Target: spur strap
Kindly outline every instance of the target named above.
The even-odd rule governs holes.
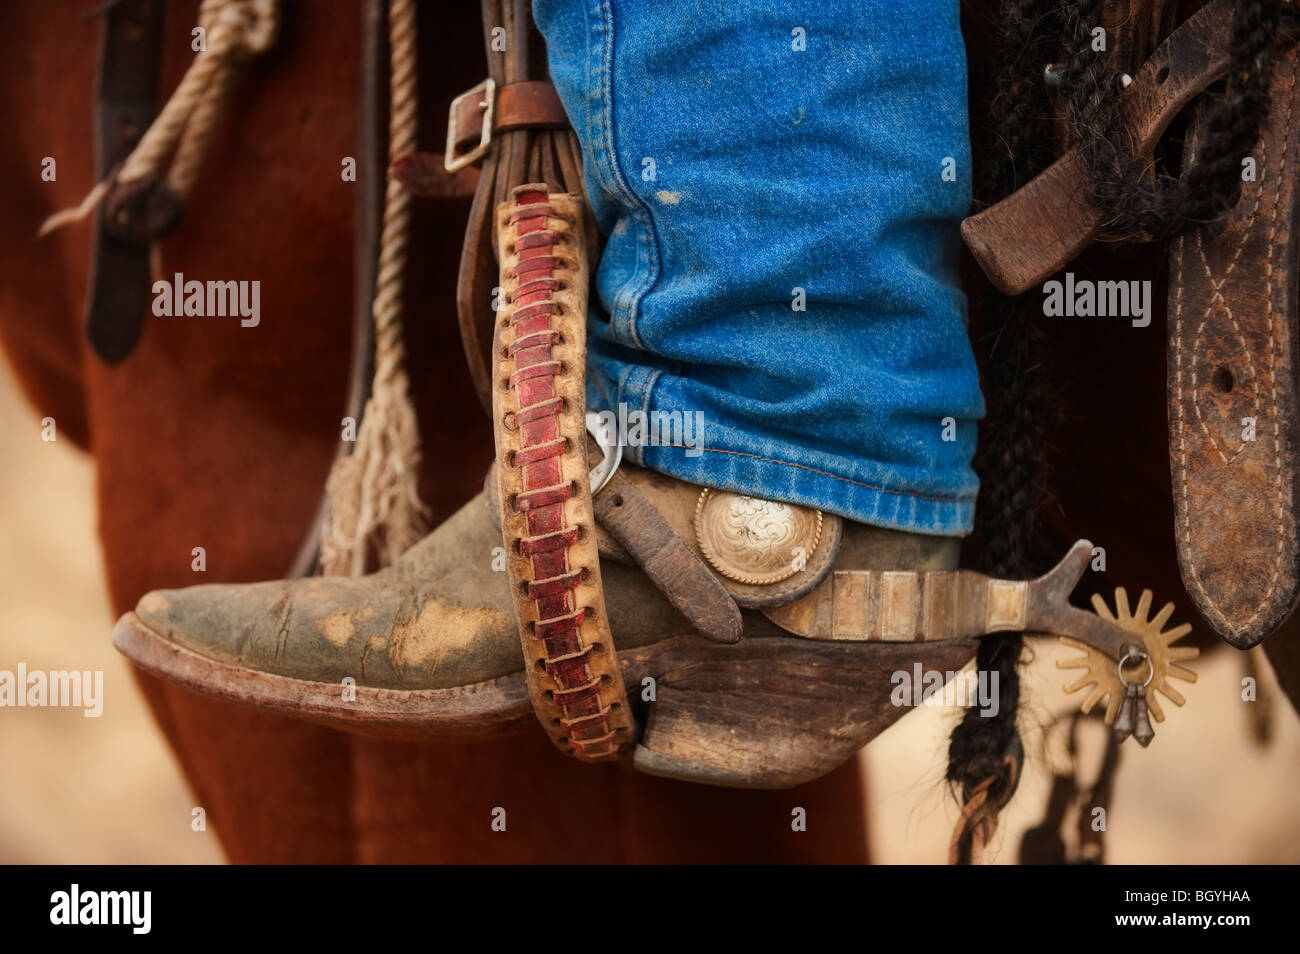
[[[628,557],[640,567],[678,611],[682,613],[702,635],[719,642],[732,643],[739,641],[744,629],[739,607],[723,583],[672,527],[663,515],[626,474],[616,470],[604,489],[595,496],[595,516],[600,525],[621,547]]]
[[[1184,585],[1202,615],[1231,644],[1242,649],[1255,645],[1281,625],[1300,598],[1300,545],[1297,524],[1297,177],[1300,171],[1300,53],[1294,45],[1279,56],[1268,117],[1255,150],[1256,181],[1244,183],[1241,200],[1225,220],[1182,236],[1172,250],[1168,318],[1168,388],[1171,468],[1177,550]],[[1206,112],[1198,112],[1189,135],[1189,156],[1205,133]]]
[[[581,198],[552,192],[545,184],[523,184],[496,211],[497,246],[503,302],[494,328],[492,414],[497,454],[497,495],[508,575],[514,599],[530,695],[541,724],[558,748],[584,761],[612,760],[635,741],[635,723],[629,710],[603,597],[588,469],[585,411],[585,329],[589,275],[581,226]]]
[[[157,82],[161,59],[163,8],[162,0],[122,0],[103,11],[104,20],[96,89],[94,135],[96,181],[107,181],[135,147],[154,119]],[[90,346],[106,364],[115,365],[127,357],[139,339],[148,308],[150,284],[150,254],[148,238],[134,238],[132,233],[141,230],[131,219],[140,210],[128,203],[119,207],[101,206],[95,216],[84,326]]]

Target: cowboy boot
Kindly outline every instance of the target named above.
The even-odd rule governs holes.
[[[642,529],[625,545],[599,523],[594,530],[599,579],[605,628],[619,640],[612,659],[627,721],[609,755],[632,754],[633,765],[650,774],[735,787],[786,787],[812,780],[838,766],[914,706],[923,703],[972,658],[979,635],[1000,630],[1066,633],[1116,658],[1134,634],[1068,604],[1068,594],[1091,561],[1092,545],[1083,540],[1046,576],[1027,582],[997,580],[956,568],[958,540],[870,527],[800,507],[699,487],[626,464],[596,498],[598,511],[617,509]],[[541,681],[551,703],[563,695],[564,654],[527,666],[524,653],[545,651],[526,616],[521,644],[519,602],[503,568],[502,531],[491,495],[479,494],[391,566],[363,578],[321,577],[236,585],[205,585],[147,593],[113,630],[114,645],[143,670],[204,695],[365,734],[402,739],[484,739],[531,723],[530,683]],[[584,751],[577,695],[544,723],[564,751],[597,762],[605,753]],[[587,611],[596,600],[590,591],[580,597]],[[621,515],[606,522],[622,535]]]
[[[889,700],[895,672],[958,670],[975,652],[973,638],[934,643],[858,642],[840,619],[842,642],[804,639],[790,630],[824,628],[835,573],[870,568],[903,571],[952,570],[959,541],[851,524],[807,509],[718,493],[624,464],[612,489],[624,507],[647,505],[664,519],[642,540],[654,538],[677,582],[652,579],[605,529],[596,530],[608,628],[614,634],[632,718],[647,724],[633,761],[644,771],[720,784],[767,787],[798,784],[828,772],[907,711]],[[204,585],[149,593],[116,625],[113,643],[140,668],[205,695],[367,734],[407,739],[487,737],[532,721],[514,597],[503,566],[502,535],[487,495],[481,493],[389,567],[363,578],[321,577],[238,585]],[[729,543],[761,538],[765,533],[807,553],[777,582],[743,583],[733,578],[764,563]],[[701,492],[716,502],[695,518]],[[618,748],[629,748],[637,733],[634,725]],[[754,608],[737,609],[732,590]],[[705,562],[713,558],[731,577]]]
[[[330,724],[393,735],[476,735],[528,719],[529,700],[557,747],[594,762],[626,754],[641,737],[635,762],[647,770],[728,785],[795,785],[833,769],[904,711],[890,702],[890,677],[920,662],[950,673],[973,655],[972,634],[939,646],[813,643],[793,634],[871,638],[865,577],[855,612],[834,613],[831,569],[952,570],[958,541],[857,526],[846,534],[837,516],[699,488],[631,467],[617,473],[609,460],[597,485],[590,480],[584,403],[586,260],[579,235],[580,200],[531,184],[517,188],[497,212],[498,256],[507,306],[495,326],[493,415],[499,453],[484,493],[390,567],[361,579],[323,578],[150,593],[118,625],[114,642],[142,668],[204,693]],[[903,639],[876,620],[874,633]]]
[[[527,184],[498,209],[499,256],[506,306],[494,329],[493,417],[498,453],[484,493],[386,569],[365,578],[319,578],[150,593],[115,629],[116,646],[147,671],[209,695],[343,727],[391,735],[480,736],[528,719],[529,702],[557,748],[587,762],[626,756],[646,772],[725,785],[778,788],[812,780],[840,764],[922,698],[920,681],[940,685],[972,657],[978,636],[1000,629],[1068,633],[1116,660],[1124,656],[1130,633],[1067,604],[1069,592],[1086,567],[1092,547],[1080,541],[1054,571],[1036,581],[1002,581],[955,569],[959,541],[852,524],[809,508],[699,487],[630,466],[619,470],[608,446],[592,472],[583,395],[587,275],[576,198]]]

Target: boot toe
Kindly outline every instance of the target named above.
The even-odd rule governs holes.
[[[272,662],[271,671],[283,674],[276,662],[281,654],[265,647],[267,642],[277,643],[292,622],[290,585],[284,581],[246,585],[202,585],[181,589],[153,591],[142,597],[134,610],[140,622],[156,635],[183,648],[223,663],[254,668],[265,662]]]
[[[240,585],[208,585],[151,592],[140,600],[135,611],[140,623],[162,639],[219,663],[314,683],[339,683],[350,677],[357,686],[399,690],[439,689],[474,684],[519,671],[523,664],[514,623],[509,615],[492,607],[456,607],[431,594],[418,594],[390,577],[318,578]]]

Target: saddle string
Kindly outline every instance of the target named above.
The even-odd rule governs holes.
[[[372,310],[375,334],[373,379],[352,453],[336,459],[326,483],[326,504],[321,536],[320,572],[326,575],[362,575],[372,552],[382,566],[390,564],[423,535],[424,507],[419,498],[418,481],[421,453],[419,427],[411,398],[404,337],[403,308],[404,276],[407,262],[412,200],[411,190],[390,171],[387,178],[379,256]],[[417,133],[417,31],[414,0],[390,0],[388,7],[391,64],[389,162],[415,153]]]
[[[164,107],[112,179],[98,183],[77,207],[56,212],[43,222],[37,234],[42,237],[60,228],[87,219],[114,187],[160,177],[165,163],[171,158],[165,181],[166,188],[181,202],[188,197],[195,183],[240,67],[271,48],[278,34],[280,19],[279,0],[203,0],[199,14],[199,27],[203,29],[204,49],[200,50]]]

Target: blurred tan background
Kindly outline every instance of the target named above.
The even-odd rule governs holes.
[[[108,605],[94,507],[94,469],[90,458],[63,438],[48,444],[41,439],[41,417],[18,393],[9,365],[0,357],[0,432],[6,439],[0,459],[0,667],[13,672],[21,661],[32,669],[104,670],[104,710],[100,718],[86,718],[79,709],[0,708],[0,863],[180,863],[221,861],[215,833],[190,831],[192,801],[175,762],[134,683],[125,660],[110,644],[112,616]]]
[[[42,442],[39,413],[21,401],[7,366],[0,359],[0,432],[6,436],[0,474],[0,669],[103,669],[105,715],[86,719],[79,710],[0,708],[0,863],[211,863],[223,860],[214,832],[190,832],[191,796],[124,663],[108,641],[112,620],[106,601],[93,502],[93,465],[66,441]],[[1195,663],[1200,681],[1182,689],[1189,705],[1172,709],[1148,750],[1125,744],[1108,822],[1107,849],[1110,863],[1300,863],[1300,807],[1292,794],[1300,784],[1300,718],[1274,689],[1265,663],[1262,702],[1272,717],[1273,741],[1265,748],[1252,741],[1250,705],[1240,700],[1243,657],[1225,649]],[[861,760],[868,787],[867,811],[875,860],[885,863],[944,863],[957,808],[942,784],[947,738],[958,712],[924,708],[904,718],[869,746]],[[1053,642],[1034,640],[1038,658],[1026,675],[1025,743],[1029,757],[1025,778],[992,847],[991,862],[1015,863],[1022,832],[1040,821],[1051,777],[1040,728],[1078,702],[1059,691],[1069,673],[1054,668],[1062,653]],[[1083,737],[1082,778],[1090,783],[1099,760],[1101,733],[1092,725]]]

